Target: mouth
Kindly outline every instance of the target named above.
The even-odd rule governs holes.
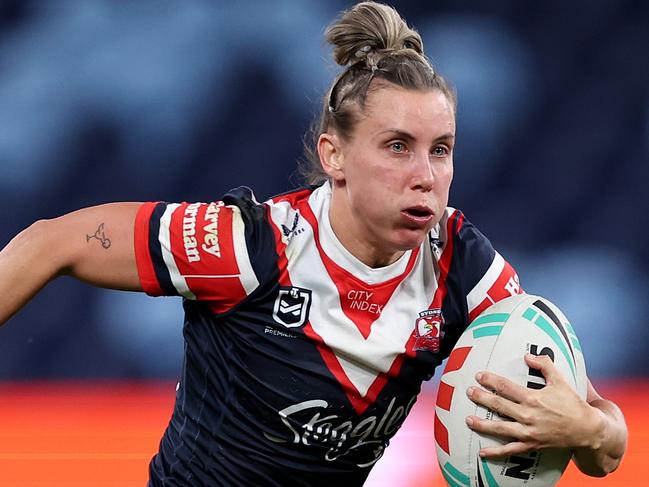
[[[422,205],[417,205],[405,209],[400,212],[406,220],[412,224],[415,224],[415,226],[422,227],[427,225],[431,222],[434,217],[434,213],[433,210],[426,206]]]

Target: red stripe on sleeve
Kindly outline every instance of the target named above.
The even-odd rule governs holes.
[[[518,276],[514,268],[506,261],[499,276],[487,292],[485,297],[469,314],[469,322],[472,321],[491,305],[511,296],[525,293],[520,285]]]
[[[208,203],[183,203],[172,215],[169,227],[169,237],[172,256],[180,274],[198,300],[208,302],[211,310],[217,314],[226,312],[243,300],[247,295],[240,281],[240,271],[236,258],[233,230],[234,213],[240,211],[235,206],[226,206],[222,201]]]
[[[458,370],[462,367],[472,347],[460,347],[454,349],[450,355],[444,372],[445,373]]]
[[[449,385],[442,381],[440,381],[437,396],[437,400],[436,405],[441,408],[445,410],[450,411],[453,393],[455,388]]]
[[[491,299],[486,298],[469,313],[469,323],[471,323],[478,316],[489,307],[494,303],[490,300]]]
[[[208,204],[203,203],[183,204],[172,215],[169,227],[169,237],[172,254],[176,265],[181,275],[185,277],[191,290],[199,297],[206,299],[218,299],[222,292],[224,281],[211,279],[192,280],[192,276],[229,275],[238,276],[240,272],[237,263],[234,249],[233,236],[233,207],[225,206],[221,201]]]
[[[512,266],[506,261],[505,262],[504,267],[499,277],[489,290],[488,293],[489,297],[495,302],[497,302],[513,295],[521,294],[524,292],[520,285],[518,275]]]
[[[148,294],[154,296],[161,296],[163,292],[156,277],[151,257],[149,246],[149,224],[151,216],[157,204],[152,202],[142,204],[136,215],[134,226],[134,246],[137,268],[140,282],[144,291]]]

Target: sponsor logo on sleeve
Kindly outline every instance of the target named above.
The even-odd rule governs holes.
[[[505,282],[504,288],[511,296],[521,294],[521,290],[519,278],[517,274],[513,274],[515,275],[510,276],[506,283]]]
[[[197,215],[203,203],[194,203],[187,206],[184,213],[182,230],[183,232],[183,242],[186,255],[188,262],[201,262],[201,255],[199,251],[199,239],[196,228],[197,224]],[[221,257],[218,232],[219,215],[220,209],[226,205],[221,201],[211,203],[207,206],[204,218],[205,225],[202,228],[204,233],[202,241],[200,244],[200,249],[218,258]]]
[[[184,213],[182,231],[183,229],[183,242],[188,262],[196,262],[200,261],[200,256],[197,248],[196,229],[196,217],[200,207],[201,203],[194,203],[187,206]]]
[[[213,202],[208,205],[204,218],[207,223],[204,227],[205,234],[204,237],[204,243],[200,246],[204,251],[220,259],[221,255],[218,234],[218,230],[219,214],[220,210],[225,204],[221,201],[217,202]]]

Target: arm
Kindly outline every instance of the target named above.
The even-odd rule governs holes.
[[[4,323],[21,308],[49,281],[61,275],[69,275],[93,285],[115,289],[141,291],[136,265],[134,246],[134,227],[135,217],[141,203],[113,203],[79,210],[55,219],[38,221],[17,235],[0,253],[0,324]]]
[[[546,380],[546,387],[539,390],[529,390],[493,373],[482,373],[478,381],[486,390],[474,387],[469,388],[469,397],[475,402],[515,421],[499,421],[483,420],[474,416],[467,418],[467,423],[474,431],[511,439],[509,443],[493,448],[484,448],[480,453],[486,457],[499,457],[546,448],[573,448],[575,463],[583,473],[593,476],[604,476],[616,469],[620,462],[626,448],[627,430],[623,415],[615,404],[601,398],[589,382],[586,402],[570,387],[547,356],[528,355],[524,358],[529,366],[541,371]]]

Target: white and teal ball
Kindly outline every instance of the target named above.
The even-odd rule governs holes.
[[[478,386],[474,375],[479,371],[489,371],[505,377],[517,384],[533,389],[544,388],[545,382],[540,372],[529,368],[523,359],[526,353],[549,355],[560,373],[582,398],[586,398],[587,380],[584,359],[578,339],[571,325],[559,308],[546,299],[538,296],[524,294],[510,297],[489,307],[469,325],[456,344],[448,360],[440,382],[435,410],[435,436],[438,461],[447,483],[452,487],[544,487],[556,485],[572,457],[570,450],[550,449],[498,459],[481,459],[478,454],[480,448],[504,444],[504,440],[480,434],[469,429],[465,422],[466,417],[472,415],[486,419],[505,420],[486,408],[477,405],[467,398],[466,391],[469,386]]]

